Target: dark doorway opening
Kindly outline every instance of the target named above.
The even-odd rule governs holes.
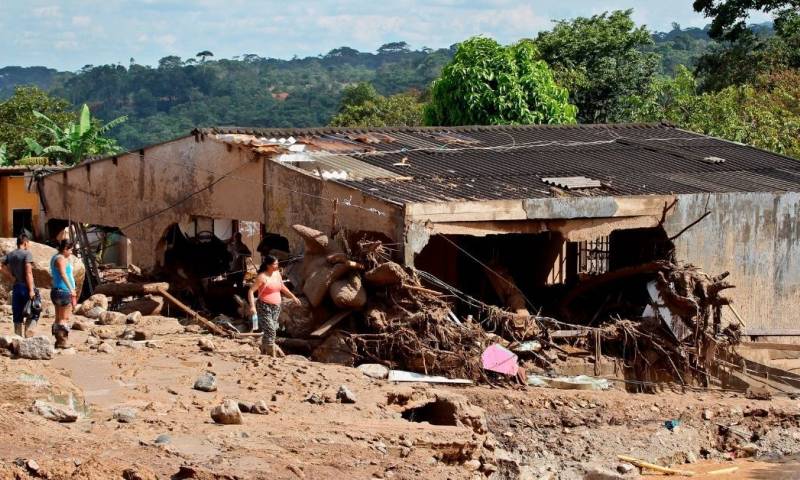
[[[14,238],[22,233],[25,233],[32,237],[33,233],[33,213],[31,209],[14,209],[12,216],[12,231]]]

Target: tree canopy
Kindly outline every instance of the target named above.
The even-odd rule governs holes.
[[[601,123],[627,120],[625,111],[621,108],[627,97],[644,93],[654,79],[659,63],[656,54],[643,51],[653,43],[649,33],[644,26],[637,27],[631,17],[632,9],[570,20],[559,21],[551,31],[541,32],[536,39],[536,45],[541,53],[541,57],[555,72],[558,82],[569,90],[571,102],[578,107],[578,121],[586,123]]]
[[[13,95],[7,100],[0,103],[0,145],[5,145],[6,162],[16,162],[24,156],[28,150],[28,144],[25,139],[28,138],[41,143],[48,143],[48,133],[40,128],[39,119],[34,112],[38,112],[50,118],[57,124],[66,124],[75,119],[75,114],[71,111],[72,107],[66,100],[53,97],[36,87],[17,87]]]
[[[331,119],[330,126],[354,127],[416,126],[422,123],[423,104],[421,103],[419,94],[415,92],[400,93],[386,97],[379,94],[371,84],[361,83],[344,89],[341,103],[338,113]]]
[[[699,12],[712,19],[709,35],[716,40],[736,41],[751,33],[746,22],[751,11],[761,11],[767,13],[772,13],[776,15],[776,24],[781,23],[785,17],[796,15],[800,5],[800,1],[795,0],[694,0],[693,5],[695,11]]]
[[[575,123],[576,108],[569,103],[567,90],[557,85],[549,67],[539,56],[537,49],[531,41],[525,40],[509,46],[503,46],[491,39],[483,37],[473,37],[459,45],[453,59],[443,70],[440,78],[433,83],[430,102],[425,109],[425,122],[430,125],[508,124]]]

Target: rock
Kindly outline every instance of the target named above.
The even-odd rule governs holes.
[[[39,464],[33,459],[28,459],[25,465],[28,470],[34,473],[35,473],[39,472],[40,468]]]
[[[158,480],[158,476],[151,470],[147,467],[137,465],[133,467],[125,469],[122,474],[123,480]]]
[[[255,405],[253,403],[240,400],[237,402],[240,412],[245,413],[250,413]]]
[[[389,373],[389,369],[383,365],[379,364],[362,364],[357,367],[358,370],[362,372],[365,376],[376,379],[386,379]]]
[[[475,471],[479,470],[481,466],[481,462],[479,460],[473,459],[465,462],[464,462],[463,466],[469,471]]]
[[[153,337],[152,332],[151,332],[147,330],[135,330],[133,339],[137,341],[142,341],[149,340]]]
[[[327,253],[330,242],[329,238],[322,232],[303,225],[296,224],[291,227],[305,240],[305,252],[312,254]]]
[[[132,407],[121,406],[116,408],[112,411],[112,418],[117,421],[121,423],[131,423],[135,421],[138,414],[138,410]]]
[[[104,328],[94,328],[90,331],[90,335],[91,335],[100,339],[106,340],[114,338],[115,334],[113,330]]]
[[[15,341],[13,350],[18,357],[27,359],[38,360],[47,360],[52,359],[55,353],[54,347],[49,338],[44,336],[35,336],[37,337],[25,338],[21,338]]]
[[[90,319],[94,320],[98,320],[101,316],[102,314],[106,312],[106,310],[105,310],[100,307],[95,307],[87,311],[82,311],[82,315]]]
[[[199,376],[195,383],[193,387],[194,389],[206,392],[212,392],[217,390],[216,379],[215,375],[209,372],[206,372]]]
[[[184,333],[194,334],[198,334],[202,332],[203,330],[199,325],[193,324],[189,324],[191,325],[186,325],[183,329]]]
[[[341,385],[338,390],[336,396],[337,400],[338,400],[342,403],[348,404],[352,404],[356,403],[356,397],[354,393],[345,385]]]
[[[108,310],[109,306],[109,299],[103,294],[94,294],[81,303],[81,305],[75,310],[77,314],[82,314],[82,312],[87,312],[91,310],[96,307],[100,307],[104,311]]]
[[[584,480],[624,480],[625,477],[621,474],[615,471],[602,467],[592,467],[587,469],[586,474],[583,476]]]
[[[35,285],[40,289],[50,289],[52,285],[52,278],[50,272],[50,259],[58,252],[53,248],[37,242],[29,242],[29,248],[33,257],[33,263],[32,268]],[[76,282],[78,295],[80,296],[80,290],[83,284],[85,269],[83,264],[77,256],[73,255],[69,260],[73,268],[73,272]],[[3,257],[12,251],[16,249],[16,238],[0,238],[0,257]],[[7,291],[11,291],[12,281],[4,276],[0,276],[0,284],[3,284]]]
[[[169,435],[165,434],[160,434],[154,441],[155,444],[167,444],[171,442],[171,438]]]
[[[22,337],[15,335],[2,335],[0,338],[0,349],[6,349],[10,350],[14,348],[15,341],[18,341],[22,339]]]
[[[628,463],[622,463],[618,465],[617,464],[616,471],[624,475],[628,474],[635,471],[636,469],[637,468],[633,465]]]
[[[107,342],[102,342],[98,347],[98,352],[102,353],[111,354],[115,353],[115,350],[111,343]]]
[[[198,345],[201,351],[212,352],[215,350],[215,346],[212,340],[208,338],[203,337],[198,340]]]
[[[269,413],[268,407],[265,401],[261,400],[252,405],[251,410],[250,408],[250,413],[255,414],[265,415]]]
[[[703,412],[702,416],[704,420],[711,420],[714,416],[713,412],[711,410],[707,409],[706,408]]]
[[[131,318],[130,316],[135,313],[146,316],[155,315],[159,315],[163,312],[164,299],[158,295],[148,295],[125,303],[118,308],[119,312],[126,314]]]
[[[311,393],[303,400],[306,402],[317,405],[321,405],[324,403],[324,399],[319,395],[316,393]]]
[[[101,342],[100,341],[97,337],[92,336],[88,336],[86,340],[86,343],[90,348],[98,346]]]
[[[132,329],[127,328],[120,334],[120,338],[124,340],[132,340],[134,339],[135,331]]]
[[[356,358],[356,353],[351,341],[343,334],[338,331],[328,336],[313,352],[311,356],[312,360],[325,363],[334,363],[352,367]]]
[[[283,302],[279,319],[279,323],[285,330],[288,337],[295,338],[303,338],[307,337],[319,326],[319,322],[316,321],[313,315],[310,302],[303,296],[299,305],[290,301]]]
[[[100,325],[124,325],[126,322],[126,315],[118,312],[108,311],[103,311],[99,316],[96,322]]]
[[[89,323],[90,318],[74,316],[73,318],[73,322],[71,326],[71,330],[80,331],[89,331],[91,327],[90,327]]]
[[[78,414],[73,409],[63,406],[46,402],[37,399],[32,406],[31,411],[49,420],[64,423],[68,423],[75,422],[78,418]]]
[[[337,307],[351,309],[360,309],[366,304],[367,298],[367,293],[362,283],[361,277],[357,273],[352,273],[341,279],[335,281],[330,285],[329,292],[330,296]]]
[[[77,352],[75,348],[74,347],[70,347],[68,348],[64,348],[57,350],[56,354],[63,355],[75,355]]]
[[[686,452],[685,457],[685,463],[690,464],[695,463],[699,460],[696,454],[692,452]]]
[[[394,262],[386,262],[368,271],[364,275],[364,280],[368,283],[372,285],[378,286],[395,285],[400,283],[408,277],[402,266]]]
[[[126,324],[133,325],[137,324],[141,319],[142,317],[142,313],[138,311],[135,311],[128,314],[127,313],[126,320]],[[119,313],[123,313],[125,312],[121,312]]]
[[[222,404],[215,407],[211,410],[211,416],[215,423],[230,425],[233,424],[242,424],[242,416],[236,401],[232,400],[225,400]]]

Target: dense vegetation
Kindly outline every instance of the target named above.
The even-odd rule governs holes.
[[[0,123],[23,132],[7,130],[0,140],[11,160],[31,150],[23,137],[44,141],[29,113],[19,112],[19,105],[36,104],[48,115],[75,122],[77,107],[86,103],[100,122],[126,115],[127,121],[106,132],[124,148],[131,148],[183,135],[195,126],[240,125],[268,127],[417,125],[422,124],[583,122],[648,121],[667,119],[690,129],[749,143],[798,156],[799,112],[796,83],[800,61],[800,16],[784,2],[754,0],[698,1],[694,5],[713,19],[710,27],[683,29],[675,23],[669,32],[652,33],[634,24],[629,10],[558,22],[553,29],[506,48],[481,36],[447,48],[412,50],[404,41],[384,44],[373,54],[342,46],[321,56],[283,60],[251,55],[217,60],[209,50],[198,53],[197,58],[164,57],[156,66],[143,66],[131,59],[129,65],[88,65],[74,74],[45,68],[0,67],[0,99],[11,97],[15,85],[32,84],[68,101],[64,104],[28,88],[0,107]],[[741,8],[758,8],[776,14],[776,23],[742,28]]]

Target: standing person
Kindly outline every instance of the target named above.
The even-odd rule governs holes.
[[[55,321],[52,328],[52,334],[55,336],[55,348],[67,348],[67,342],[69,331],[68,321],[73,307],[77,301],[75,282],[72,265],[69,259],[72,253],[73,243],[68,240],[61,240],[58,245],[58,252],[51,258],[50,267],[53,282],[51,293],[51,299],[55,307]]]
[[[14,282],[12,292],[12,314],[15,334],[21,336],[32,336],[38,318],[29,318],[27,324],[23,326],[23,312],[28,301],[32,301],[35,297],[35,290],[33,276],[33,256],[29,248],[30,238],[24,233],[18,236],[16,241],[17,249],[6,255],[2,260],[2,272],[13,277]]]
[[[250,306],[250,315],[257,314],[259,325],[262,332],[261,354],[271,354],[273,357],[284,356],[283,352],[275,343],[278,321],[281,309],[282,294],[287,296],[300,305],[299,300],[283,283],[277,258],[267,254],[258,270],[258,274],[255,281],[248,291],[248,298]],[[256,291],[258,296],[257,301],[254,297]]]
[[[233,282],[233,286],[244,286],[244,280],[247,267],[247,258],[252,255],[251,251],[242,241],[242,233],[236,232],[229,241],[227,248],[232,259],[229,265],[229,272],[228,276]]]

